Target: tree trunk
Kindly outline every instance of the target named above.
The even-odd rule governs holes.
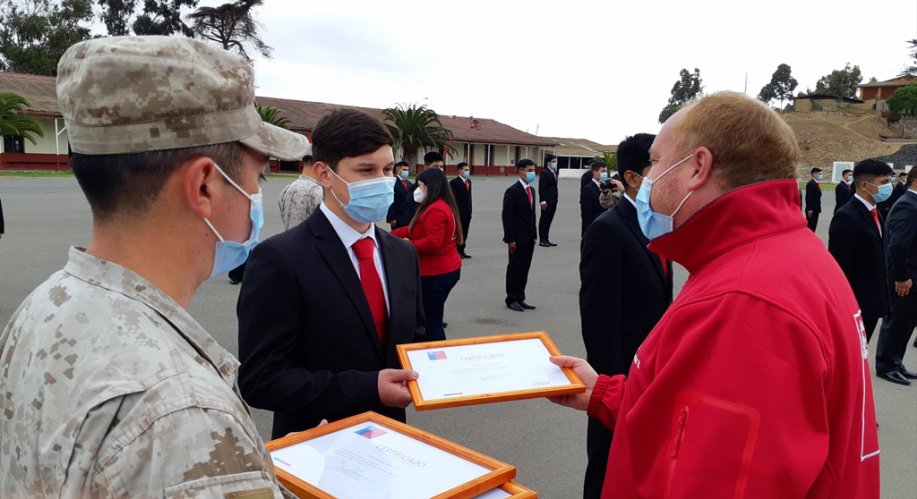
[[[408,162],[409,166],[409,170],[411,175],[417,175],[417,148],[403,148],[403,156],[402,160]]]

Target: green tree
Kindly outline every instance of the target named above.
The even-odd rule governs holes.
[[[850,98],[855,98],[859,84],[862,80],[860,68],[856,65],[851,67],[850,63],[846,63],[845,67],[839,70],[835,70],[819,79],[816,84],[815,92],[819,94],[831,95],[841,98],[845,97]]]
[[[895,116],[917,116],[917,85],[909,85],[898,89],[895,93],[887,102],[890,113]]]
[[[278,108],[271,106],[259,106],[257,108],[259,114],[264,122],[277,126],[281,128],[287,129],[290,123],[290,120],[280,115],[280,111]]]
[[[917,39],[911,39],[906,42],[909,46],[910,59],[912,59],[909,64],[906,65],[904,71],[898,76],[904,76],[913,75],[917,74]]]
[[[770,82],[763,87],[759,93],[758,99],[768,104],[776,100],[781,110],[784,106],[784,102],[793,100],[793,92],[798,85],[798,81],[791,76],[791,67],[783,62],[777,68],[773,74]]]
[[[202,7],[188,16],[192,23],[192,30],[196,36],[216,43],[226,50],[234,52],[251,63],[251,59],[245,47],[252,47],[266,58],[270,58],[273,49],[262,41],[259,34],[259,23],[254,19],[252,9],[263,4],[263,0],[237,0],[236,2],[228,3],[215,7]]]
[[[36,136],[43,136],[43,132],[39,123],[31,118],[22,115],[21,113],[28,105],[26,99],[17,94],[9,92],[0,93],[0,136],[5,135],[9,136],[22,137],[34,144],[36,143]]]
[[[385,125],[394,138],[395,144],[402,149],[404,160],[408,162],[412,173],[416,172],[417,156],[419,148],[432,149],[442,149],[448,152],[453,150],[451,144],[453,133],[443,126],[437,113],[424,105],[408,105],[400,104],[396,107],[384,109],[383,113]]]
[[[197,6],[199,0],[143,0],[141,4],[139,0],[95,0],[100,8],[99,20],[105,25],[109,35],[115,36],[128,35],[132,33],[136,35],[174,35],[178,34],[190,37],[194,35],[193,31],[182,19],[183,11]]]
[[[679,80],[673,85],[668,103],[663,109],[659,116],[659,122],[663,123],[682,106],[697,97],[703,89],[702,80],[700,76],[699,69],[695,68],[693,73],[681,68]]]
[[[91,0],[65,0],[52,2],[48,0],[9,0],[0,2],[0,70],[52,76],[56,75],[58,61],[69,46],[91,37],[89,25],[93,19],[92,4]]]

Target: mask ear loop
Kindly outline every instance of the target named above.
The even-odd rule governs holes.
[[[218,238],[220,242],[225,242],[225,240],[212,224],[207,218],[202,218],[205,223],[212,231]]]
[[[332,187],[329,187],[329,189],[335,199],[339,204],[342,209],[346,206],[341,201],[334,191]],[[339,176],[334,170],[327,166],[328,171],[329,171],[342,182],[349,185],[349,183]]]

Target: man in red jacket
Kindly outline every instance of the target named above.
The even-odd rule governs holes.
[[[683,265],[690,273],[689,281],[634,356],[628,376],[598,376],[583,359],[553,357],[555,364],[575,368],[588,387],[586,393],[553,400],[584,411],[615,431],[602,497],[879,498],[879,448],[862,315],[845,277],[798,211],[799,193],[795,182],[798,147],[792,130],[773,110],[742,94],[726,92],[708,96],[679,111],[664,124],[649,153],[653,165],[636,198],[638,219],[653,251]]]

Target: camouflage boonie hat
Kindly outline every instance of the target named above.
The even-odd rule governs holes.
[[[65,120],[72,150],[78,153],[94,155],[131,153],[201,146],[237,141],[266,155],[283,160],[299,160],[312,150],[305,136],[262,122],[255,105],[253,68],[240,57],[194,39],[175,37],[144,36],[99,38],[75,44],[66,51],[58,64],[57,93],[60,108]]]

